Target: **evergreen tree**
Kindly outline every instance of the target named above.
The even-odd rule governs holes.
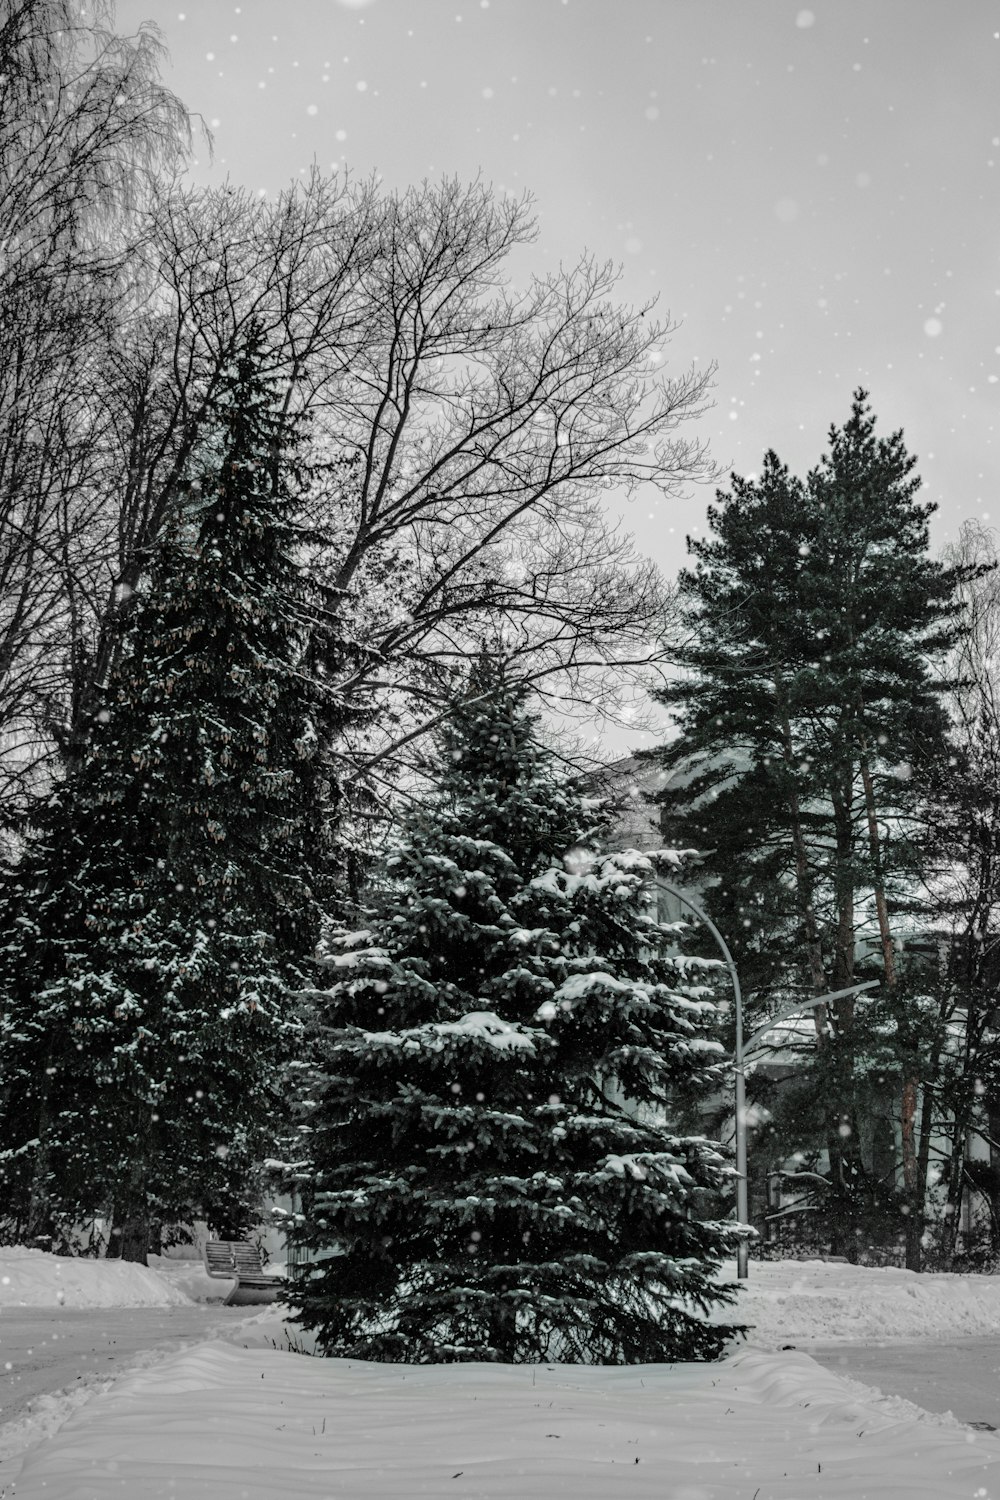
[[[877,954],[860,977],[876,973],[885,981],[884,1014],[894,1015],[900,1044],[895,1062],[911,1225],[919,1218],[914,1081],[905,1058],[914,1051],[897,962],[892,916],[908,903],[929,853],[922,807],[929,780],[947,753],[947,718],[932,665],[944,658],[960,629],[955,592],[966,573],[930,559],[927,526],[934,507],[917,501],[920,483],[900,432],[880,439],[864,390],[858,390],[847,423],[830,431],[828,452],[803,483],[770,451],[757,481],[735,478],[710,511],[711,538],[689,544],[696,565],[681,576],[689,643],[676,655],[687,674],[658,696],[673,710],[682,734],[657,755],[689,775],[663,797],[667,836],[705,849],[706,901],[764,1009],[804,991],[803,1000],[856,984],[856,947],[863,934]],[[829,1160],[828,1224],[840,1249],[854,1255],[861,1214],[879,1195],[858,1145],[858,1049],[853,999],[837,1002],[830,1036],[822,1013],[812,1127]]]
[[[290,1034],[287,991],[317,942],[321,870],[314,749],[318,694],[302,669],[316,622],[299,563],[308,539],[294,524],[294,434],[258,371],[259,347],[253,343],[238,359],[217,406],[217,460],[185,485],[144,589],[134,600],[128,633],[86,756],[45,808],[39,835],[0,892],[5,932],[0,1059],[0,1164],[8,1229],[64,1240],[70,1226],[94,1215],[112,1220],[118,1252],[141,1261],[161,1225],[203,1217],[229,1233],[244,1228],[252,1211],[255,1173],[276,1101],[276,1065]]]
[[[816,982],[817,992],[828,988],[815,930],[814,870],[809,855],[815,836],[814,802],[819,775],[813,746],[803,732],[806,701],[812,701],[816,645],[812,625],[802,619],[802,572],[816,541],[817,526],[804,485],[769,451],[757,481],[732,476],[730,493],[708,510],[712,538],[688,542],[697,566],[680,577],[687,640],[676,656],[685,673],[658,697],[671,708],[683,734],[654,755],[682,776],[673,775],[663,798],[663,824],[681,842],[711,851],[710,874],[717,879],[707,899],[738,961],[745,988],[752,993],[774,983],[778,972],[788,982]]]
[[[720,1085],[719,1047],[702,1036],[711,1007],[693,961],[665,956],[673,933],[660,927],[647,904],[653,859],[635,853],[589,854],[595,810],[539,743],[521,693],[506,689],[485,663],[444,737],[435,795],[408,819],[389,868],[393,883],[386,907],[366,931],[340,938],[336,983],[313,1000],[323,1009],[304,1137],[309,1160],[291,1173],[303,1202],[294,1237],[315,1262],[288,1294],[327,1354],[415,1362],[452,1360],[639,1362],[716,1356],[731,1330],[706,1324],[699,1314],[732,1296],[712,1278],[719,1259],[736,1247],[737,1228],[699,1216],[727,1172],[716,1149],[701,1137],[679,1137],[669,1124],[672,1088]]]

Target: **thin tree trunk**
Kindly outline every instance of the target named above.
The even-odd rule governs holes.
[[[968,1087],[963,1091],[950,1128],[950,1157],[946,1195],[946,1213],[941,1235],[942,1247],[942,1262],[944,1269],[950,1269],[955,1255],[966,1183],[965,1160],[969,1128],[975,1111],[975,1094]],[[989,1024],[987,1016],[980,1013],[973,1014],[970,1008],[966,1016],[963,1041],[962,1076],[968,1084],[973,1068],[973,1057],[978,1056],[982,1047],[984,1032]],[[972,984],[974,971],[970,969],[968,983]]]
[[[873,783],[866,750],[863,746],[859,759],[868,828],[873,880],[873,889],[878,920],[886,985],[891,989],[896,987],[897,979],[894,949],[888,919],[881,858],[881,838],[879,833]]]
[[[27,1210],[26,1237],[29,1245],[37,1244],[42,1248],[40,1242],[50,1240],[52,1230],[51,1205],[47,1179],[49,1174],[50,1152],[47,1136],[48,1127],[47,1112],[43,1110],[39,1130],[39,1142],[34,1158]]]
[[[510,1305],[500,1302],[495,1302],[488,1315],[489,1331],[488,1335],[490,1344],[497,1352],[504,1363],[513,1363],[516,1357],[517,1345],[516,1313]]]
[[[789,815],[799,912],[802,919],[812,990],[818,996],[829,992],[831,986],[827,979],[818,922],[815,911],[814,891],[801,816],[801,805],[794,779],[795,756],[790,722],[785,704],[783,682],[779,672],[775,672],[774,683],[784,767],[788,776],[786,799]],[[849,1260],[856,1260],[857,1246],[845,1160],[845,1145],[849,1138],[841,1129],[846,1121],[850,1130],[849,1113],[840,1108],[827,1123],[826,1136],[830,1170],[831,1191],[837,1205],[832,1215],[833,1227],[831,1239],[831,1253],[846,1255]],[[818,1004],[813,1010],[818,1052],[821,1056],[828,1043],[826,1007]]]
[[[918,1184],[926,1184],[928,1179],[933,1117],[933,1093],[925,1083],[920,1111],[919,1141],[916,1162],[916,1179]],[[936,1045],[927,1072],[927,1079],[936,1077],[940,1051]],[[919,1216],[921,1231],[921,1244],[919,1254],[922,1262],[922,1248],[924,1209],[924,1194],[921,1194]]]
[[[802,824],[800,801],[794,779],[794,762],[791,726],[783,700],[783,686],[780,674],[775,674],[774,685],[779,705],[783,760],[788,779],[787,801],[789,809],[798,902],[803,924],[812,987],[817,996],[826,993],[829,989],[824,963],[819,928],[815,912],[814,891]],[[817,1029],[822,1037],[823,1031],[817,1019]],[[821,1009],[817,1007],[816,1016],[821,1015]]]
[[[905,1268],[915,1271],[921,1270],[926,1173],[920,1178],[916,1135],[919,1080],[912,1072],[904,1072],[901,1091],[901,1119],[903,1182],[908,1211],[905,1229]],[[859,763],[864,794],[872,872],[872,881],[882,952],[886,988],[891,992],[897,987],[897,973],[893,943],[889,924],[882,864],[882,852],[873,783],[866,745],[862,736]]]
[[[34,1154],[25,1228],[28,1243],[50,1238],[52,1229],[51,1199],[48,1180],[50,1165],[50,1149],[49,1132],[51,1122],[49,1068],[51,1064],[51,1051],[47,1051],[40,1072],[42,1082],[37,1124],[37,1148]]]
[[[955,1256],[965,1181],[964,1163],[966,1132],[964,1121],[957,1118],[952,1123],[950,1144],[951,1152],[946,1193],[945,1214],[941,1235],[942,1249],[942,1268],[950,1271]]]
[[[150,1236],[152,1215],[147,1190],[150,1121],[140,1117],[131,1132],[134,1148],[126,1179],[121,1184],[114,1197],[111,1242],[114,1247],[113,1254],[121,1260],[146,1265]]]
[[[144,1194],[137,1188],[132,1188],[116,1202],[111,1244],[115,1247],[111,1255],[124,1261],[146,1265],[150,1230],[149,1213]]]
[[[856,1123],[853,1107],[853,1043],[854,1003],[850,996],[837,1002],[836,1017],[842,1052],[834,1077],[835,1092],[845,1101],[828,1128],[828,1146],[831,1156],[831,1173],[836,1160],[842,1212],[833,1236],[835,1253],[842,1253],[854,1264],[858,1255],[858,1217],[855,1193],[859,1172]],[[855,914],[855,888],[853,872],[853,832],[852,787],[849,777],[839,778],[834,775],[830,789],[834,818],[835,852],[835,893],[837,920],[832,980],[834,990],[849,987],[854,981]]]

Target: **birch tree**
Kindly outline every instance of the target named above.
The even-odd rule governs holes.
[[[191,129],[187,111],[157,77],[162,49],[154,29],[147,26],[131,39],[113,32],[113,6],[98,4],[90,19],[68,0],[14,0],[0,16],[0,598],[0,789],[7,816],[24,806],[24,796],[87,669],[85,658],[92,631],[94,570],[110,546],[116,518],[108,503],[110,414],[105,376],[110,352],[121,339],[120,309],[135,240],[136,218],[155,180],[182,160]]]

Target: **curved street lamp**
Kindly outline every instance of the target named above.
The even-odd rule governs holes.
[[[745,1226],[749,1223],[747,1163],[747,1131],[746,1116],[742,993],[736,965],[728,946],[719,929],[698,903],[670,883],[656,877],[655,884],[689,909],[712,934],[723,956],[733,988],[735,1012],[734,1080],[734,1106],[737,1184],[737,1221]],[[878,987],[881,981],[873,980],[830,993],[806,999],[784,1009],[772,1017],[751,1036],[749,1046],[753,1045],[768,1031],[783,1020],[836,999]],[[737,1279],[747,1279],[749,1262],[748,1243],[744,1237],[737,1247]]]

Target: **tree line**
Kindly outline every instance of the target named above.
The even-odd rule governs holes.
[[[315,172],[268,202],[233,187],[192,191],[179,175],[193,122],[158,80],[156,35],[116,36],[110,5],[89,23],[61,0],[26,0],[8,12],[2,33],[4,160],[12,256],[5,260],[4,519],[6,675],[0,684],[7,851],[1,882],[0,1158],[5,1238],[141,1261],[201,1220],[237,1236],[257,1222],[267,1148],[297,1143],[296,1110],[309,1145],[297,1233],[337,1262],[336,1320],[317,1277],[296,1293],[331,1350],[365,1346],[373,1297],[384,1311],[380,1357],[548,1357],[584,1344],[615,1360],[722,1346],[699,1314],[728,1296],[710,1272],[741,1231],[703,1211],[725,1175],[717,1152],[671,1128],[657,1103],[675,1073],[706,1083],[719,1070],[720,1045],[702,1037],[708,1004],[666,955],[644,899],[648,873],[622,861],[570,881],[567,843],[589,837],[591,801],[537,738],[525,702],[613,714],[630,677],[658,654],[670,591],[603,518],[601,491],[653,483],[665,494],[711,470],[703,446],[683,431],[707,393],[708,373],[665,377],[658,356],[670,331],[613,299],[615,272],[588,259],[513,289],[504,263],[534,235],[529,202],[450,181],[396,193]],[[323,953],[369,902],[386,909],[394,901],[432,911],[442,952],[428,958],[425,921],[408,953],[400,914],[371,918],[373,985],[392,1021],[358,1013],[354,987],[322,989]],[[448,804],[450,775],[457,804],[439,824],[410,895],[391,871],[372,887],[373,825],[387,824],[432,781]],[[400,1187],[376,1214],[373,1183],[397,1152]],[[350,1131],[376,1158],[341,1159]],[[459,1198],[452,1158],[464,1160],[469,1177]],[[623,1078],[645,1117],[616,1097]],[[329,1195],[347,1177],[340,1221]],[[345,1205],[373,1201],[363,1226]],[[467,752],[448,737],[465,721]]]
[[[903,1243],[908,1267],[952,1263],[963,1202],[971,1191],[993,1227],[979,1248],[996,1253],[996,1185],[987,1156],[967,1157],[970,1136],[997,1151],[991,1119],[996,1088],[995,682],[996,554],[992,534],[970,522],[943,560],[930,555],[928,524],[934,507],[919,500],[920,482],[900,431],[881,438],[865,390],[858,389],[845,425],[831,428],[827,452],[803,481],[770,450],[756,478],[734,477],[710,511],[709,538],[689,544],[694,563],[680,578],[685,636],[676,653],[678,678],[659,695],[674,715],[680,733],[657,757],[671,775],[661,801],[666,836],[700,849],[706,908],[728,937],[750,996],[750,1030],[800,998],[806,1016],[813,996],[814,1039],[804,1047],[801,1031],[778,1040],[771,1058],[793,1069],[790,1081],[755,1077],[757,1170],[783,1189],[773,1220],[804,1242],[850,1256]],[[825,1002],[822,997],[874,979],[878,991]]]

